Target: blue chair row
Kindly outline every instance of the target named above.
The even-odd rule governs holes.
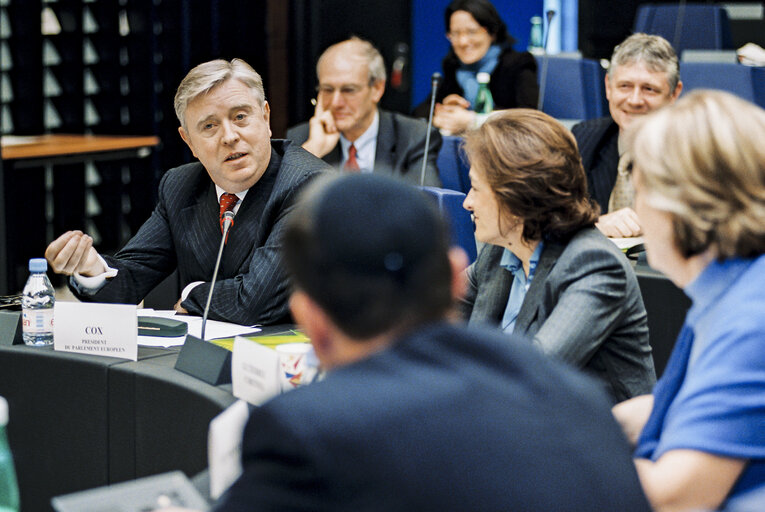
[[[765,108],[765,68],[755,68],[738,64],[714,62],[683,62],[680,67],[680,72],[684,87],[684,92],[702,88],[709,89],[718,89],[730,92],[746,100]]]
[[[437,202],[439,210],[446,218],[451,228],[452,244],[457,245],[463,248],[467,254],[470,263],[476,260],[477,251],[474,233],[474,226],[469,212],[462,207],[466,195],[464,193],[435,187],[422,187],[423,191],[430,196]]]
[[[731,37],[730,21],[726,10],[720,5],[689,3],[691,4],[646,4],[639,6],[635,20],[634,31],[660,35],[669,41],[679,56],[685,49],[733,49]]]
[[[604,84],[605,72],[598,62],[592,59],[551,56],[537,56],[538,71],[537,76],[541,88],[544,81],[544,91],[539,90],[542,97],[540,102],[542,111],[557,119],[582,120],[597,118],[607,115],[607,105],[605,97]]]

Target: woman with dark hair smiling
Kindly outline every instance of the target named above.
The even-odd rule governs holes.
[[[451,49],[442,62],[443,80],[436,97],[437,103],[433,121],[435,126],[447,132],[458,134],[475,125],[476,113],[472,110],[478,89],[477,73],[484,72],[491,74],[490,87],[495,109],[503,109],[521,107],[536,108],[538,99],[537,68],[535,58],[529,52],[517,52],[511,47],[515,41],[508,32],[505,24],[493,4],[487,0],[454,0],[445,11],[446,35],[451,44]],[[429,99],[417,108],[416,114],[426,118],[430,104]]]
[[[525,334],[544,352],[583,369],[599,378],[615,401],[650,392],[656,379],[648,338],[647,318],[636,277],[626,257],[594,227],[599,208],[588,199],[585,175],[574,137],[561,124],[542,112],[528,109],[514,109],[492,115],[479,129],[466,134],[465,149],[470,162],[471,188],[463,206],[474,215],[476,240],[486,243],[476,261],[467,269],[468,291],[462,305],[462,316],[471,323],[489,323],[509,332]]]

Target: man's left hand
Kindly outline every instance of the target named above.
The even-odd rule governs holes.
[[[634,210],[630,208],[624,208],[607,214],[601,215],[595,225],[603,234],[610,238],[624,238],[640,236],[642,232],[638,217]]]
[[[187,310],[181,306],[182,299],[179,299],[176,303],[173,308],[177,313],[188,314]]]

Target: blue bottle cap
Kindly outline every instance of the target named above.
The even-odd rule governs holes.
[[[47,272],[47,260],[44,258],[33,258],[29,260],[29,272]]]

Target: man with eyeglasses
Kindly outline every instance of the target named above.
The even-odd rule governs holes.
[[[287,137],[330,164],[348,172],[370,172],[387,175],[415,185],[441,186],[435,162],[442,142],[437,130],[432,130],[424,179],[421,184],[421,173],[428,125],[422,120],[379,109],[378,104],[385,90],[386,73],[382,56],[372,44],[357,37],[329,46],[320,57],[317,64],[318,90],[315,113],[310,120],[288,130]]]

